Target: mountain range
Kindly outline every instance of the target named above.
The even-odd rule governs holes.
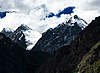
[[[10,28],[4,28],[0,34],[0,72],[3,73],[99,73],[100,71],[100,63],[99,65],[100,59],[100,16],[96,18],[91,23],[87,25],[87,22],[81,18],[76,15],[72,16],[68,16],[70,17],[66,18],[66,21],[60,24],[56,27],[54,29],[52,28],[49,29],[41,35],[41,34],[36,31],[33,30],[27,26],[23,24],[16,29],[17,30],[13,30]]]
[[[61,48],[59,47],[66,45],[70,45],[71,42],[76,38],[77,34],[83,30],[87,25],[87,22],[81,18],[76,15],[72,16],[73,15],[69,15],[66,17],[66,21],[60,24],[56,27],[54,29],[52,28],[49,29],[42,34],[42,35],[38,32],[32,29],[26,25],[25,24],[21,24],[21,26],[20,26],[15,30],[10,29],[12,28],[4,28],[1,32],[3,33],[13,41],[17,43],[18,45],[27,50],[31,50],[32,49],[34,51],[41,51],[46,52],[50,54],[57,50],[57,48]]]

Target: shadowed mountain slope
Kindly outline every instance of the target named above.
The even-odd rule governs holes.
[[[48,54],[44,52],[39,51],[35,52],[31,51],[27,51],[24,49],[20,47],[14,42],[12,42],[9,38],[4,35],[5,34],[0,33],[0,72],[3,73],[34,73],[37,68],[42,64],[49,55],[50,54]]]

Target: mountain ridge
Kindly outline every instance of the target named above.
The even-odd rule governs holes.
[[[57,61],[56,57],[58,57],[59,60],[59,55],[54,54],[52,55],[51,56],[53,57],[51,57],[45,61],[45,63],[41,65],[41,67],[35,72],[38,73],[76,73],[74,72],[77,67],[77,66],[81,61],[84,55],[86,55],[97,42],[100,41],[100,34],[99,36],[100,32],[100,28],[99,30],[100,26],[100,16],[96,18],[94,18],[96,19],[92,21],[83,31],[78,34],[76,39],[72,42],[69,49],[67,47],[63,47],[66,48],[67,52],[66,53],[62,58],[62,59],[58,64],[56,68],[54,68],[54,63],[55,62],[56,63]],[[53,60],[54,62],[53,62],[49,62],[52,61]],[[58,48],[57,52],[59,50]],[[62,51],[64,51],[63,49]],[[54,55],[56,56],[52,56]],[[53,58],[54,58],[56,59],[54,59]]]
[[[66,22],[64,22],[60,24],[56,27],[53,29],[51,28],[47,30],[47,31],[42,34],[42,36],[33,48],[32,50],[35,51],[39,50],[44,51],[50,53],[52,53],[58,49],[56,48],[59,48],[64,45],[70,45],[70,44],[75,38],[79,32],[80,32],[86,27],[87,23],[82,20],[82,18],[79,18],[76,14],[75,16],[71,17],[73,16],[68,16],[70,17],[66,18]]]

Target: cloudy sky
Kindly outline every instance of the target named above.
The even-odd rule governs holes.
[[[9,27],[8,28],[16,29],[19,25],[24,24],[25,24],[32,28],[32,29],[37,31],[41,33],[45,31],[49,28],[53,28],[59,24],[60,23],[65,21],[67,16],[69,15],[65,14],[62,14],[61,17],[57,18],[56,16],[50,17],[52,18],[46,18],[45,20],[43,19],[47,16],[46,15],[50,14],[50,12],[51,12],[55,14],[60,13],[58,12],[64,10],[64,8],[71,7],[75,7],[75,8],[73,11],[75,12],[71,14],[73,15],[75,14],[77,15],[85,20],[89,23],[91,22],[91,20],[98,16],[99,16],[100,10],[100,0],[0,0],[0,12],[9,11],[15,11],[15,13],[7,13],[5,18],[0,19],[0,32],[5,26],[5,28]]]

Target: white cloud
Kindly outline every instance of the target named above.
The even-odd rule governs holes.
[[[40,19],[45,17],[45,15],[51,12],[56,13],[54,14],[58,13],[59,10],[63,10],[65,8],[69,6],[74,6],[77,8],[73,11],[76,12],[73,14],[76,14],[87,21],[88,23],[97,16],[99,16],[100,10],[100,1],[98,0],[0,0],[0,4],[1,6],[0,11],[14,11],[12,10],[19,12],[17,13],[7,13],[7,16],[5,18],[1,19],[0,20],[0,30],[2,30],[2,28],[6,27],[10,27],[14,29],[15,29],[20,25],[24,23],[31,27],[31,28],[40,32],[41,33],[51,27],[53,28],[63,21],[65,21],[66,17],[66,15],[63,15],[59,18],[56,17],[48,18],[45,20],[40,21]]]
[[[7,13],[6,17],[0,20],[0,25],[1,23],[0,27],[0,31],[3,30],[1,29],[5,27],[6,28],[10,28],[15,29],[19,26],[24,23],[25,24],[26,24],[34,30],[39,31],[41,33],[47,30],[47,29],[56,27],[59,23],[64,22],[66,20],[66,16],[68,15],[61,15],[61,17],[59,18],[55,17],[55,16],[51,18],[47,18],[44,20],[40,21],[39,15],[40,16],[42,15],[38,13],[39,14],[36,13],[35,15],[34,10],[32,13],[31,11],[29,15],[21,13],[13,13],[11,14]]]

